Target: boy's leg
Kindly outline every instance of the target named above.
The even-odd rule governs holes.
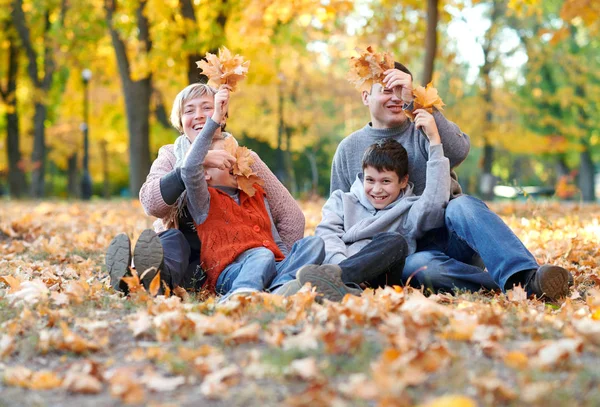
[[[558,267],[545,266],[537,272],[539,267],[534,257],[506,224],[481,201],[475,198],[465,195],[451,200],[446,210],[446,223],[449,233],[448,244],[445,251],[450,257],[458,259],[470,250],[479,253],[491,276],[502,290],[510,289],[516,284],[520,284],[528,289],[528,294],[536,294],[539,298],[543,294],[552,299],[564,296],[568,293],[568,282],[569,274],[565,269]]]
[[[394,232],[384,232],[374,236],[370,243],[357,253],[343,261],[339,265],[342,270],[342,279],[344,283],[353,283],[360,284],[366,282],[371,282],[377,285],[381,282],[387,283],[389,285],[398,285],[402,284],[402,271],[406,257],[408,253],[408,246],[405,239],[401,234]]]
[[[216,288],[217,294],[226,294],[241,289],[250,289],[256,291],[262,291],[268,286],[275,276],[276,272],[274,256],[272,252],[265,248],[255,248],[247,251],[240,255],[234,262],[224,269],[217,281]]]
[[[499,288],[489,273],[476,266],[470,265],[453,258],[449,256],[441,250],[432,248],[432,249],[417,252],[407,257],[402,276],[403,282],[417,288],[424,287],[434,292],[451,292],[455,289],[465,289],[471,291],[477,291],[483,288],[488,289],[497,289]]]
[[[309,236],[295,242],[290,252],[286,258],[276,264],[276,275],[269,287],[270,291],[274,290],[281,286],[287,282],[295,279],[298,270],[305,265],[310,264],[321,265],[325,257],[324,241],[319,237],[315,236]]]

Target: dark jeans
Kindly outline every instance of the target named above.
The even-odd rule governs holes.
[[[524,285],[528,271],[537,269],[538,265],[534,257],[507,225],[480,200],[470,196],[464,195],[450,201],[445,214],[446,228],[434,231],[436,235],[431,233],[419,241],[418,251],[407,258],[403,277],[405,281],[410,278],[412,286],[424,286],[434,291],[451,291],[456,288],[476,291],[482,288],[493,289],[510,289],[513,283]],[[487,273],[483,268],[473,265],[473,259],[480,256],[487,269]]]
[[[169,229],[158,234],[164,251],[164,262],[161,271],[161,279],[172,288],[176,286],[180,286],[186,289],[192,289],[199,290],[202,286],[206,278],[204,271],[200,267],[200,254],[199,250],[190,250],[190,244],[182,232],[177,229]]]
[[[342,279],[344,283],[353,283],[357,284],[366,283],[373,288],[388,285],[402,285],[402,272],[408,251],[408,246],[405,239],[401,234],[393,232],[385,232],[377,234],[373,237],[372,241],[357,253],[338,264],[342,270]]]

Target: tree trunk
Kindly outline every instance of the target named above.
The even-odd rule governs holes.
[[[129,137],[129,155],[130,163],[129,180],[131,197],[137,196],[150,168],[149,127],[150,104],[152,92],[152,75],[137,81],[131,79],[130,65],[126,51],[125,44],[114,27],[112,19],[116,6],[115,1],[105,0],[105,6],[107,22],[116,56],[125,97],[126,109]],[[144,43],[146,52],[150,52],[152,45],[149,34],[149,24],[144,14],[144,9],[147,3],[145,0],[141,0],[136,14],[140,42]]]
[[[284,101],[283,89],[283,85],[280,83],[278,86],[278,118],[277,141],[276,153],[277,155],[277,165],[276,169],[275,174],[282,183],[285,184],[287,180],[286,178],[285,163],[283,148],[283,138],[285,131],[284,111],[283,107]]]
[[[127,123],[129,135],[129,156],[130,170],[129,175],[130,191],[131,197],[136,197],[149,172],[151,164],[150,159],[149,134],[150,101],[152,89],[151,82],[151,77],[137,81],[128,81],[124,88],[127,117]]]
[[[305,154],[309,162],[311,171],[311,196],[317,196],[318,190],[318,170],[316,156],[315,152],[309,150],[305,150]]]
[[[297,183],[295,175],[291,153],[291,139],[293,131],[293,128],[289,126],[286,126],[286,146],[284,158],[285,162],[286,177],[288,181],[286,186],[292,195],[296,196],[298,191]]]
[[[438,0],[427,0],[427,22],[426,45],[426,49],[424,65],[423,84],[427,84],[432,81],[435,59],[437,51],[437,35],[438,13]]]
[[[70,198],[76,198],[80,196],[79,189],[78,165],[77,152],[68,157],[67,165],[68,163],[67,176],[67,184],[68,194]]]
[[[34,144],[31,157],[32,167],[31,196],[35,198],[40,198],[44,197],[45,189],[46,148],[45,139],[45,128],[44,124],[47,116],[47,107],[41,103],[35,103],[34,124]]]
[[[589,143],[583,141],[581,142],[583,149],[580,154],[579,179],[578,183],[582,194],[583,201],[588,202],[595,202],[595,171],[593,162],[591,156]]]
[[[102,140],[100,144],[102,161],[103,177],[103,195],[105,199],[110,199],[110,193],[109,170],[109,160],[107,146],[107,140]]]

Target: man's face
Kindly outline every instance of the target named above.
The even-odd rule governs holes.
[[[407,186],[408,180],[408,176],[405,176],[401,181],[396,172],[387,170],[383,171],[378,171],[375,167],[367,166],[364,170],[364,182],[363,182],[365,194],[375,209],[383,209],[397,199],[401,191]]]
[[[408,119],[402,110],[403,103],[402,100],[396,97],[391,89],[384,88],[381,84],[374,84],[371,89],[371,92],[363,91],[362,96],[364,105],[368,106],[370,111],[372,128],[382,129],[398,127]]]
[[[214,111],[214,97],[210,95],[203,95],[203,96],[185,101],[182,116],[182,122],[184,133],[190,141],[193,141],[204,126],[206,122],[212,115]],[[215,136],[219,136],[220,130],[216,131]]]
[[[237,176],[233,174],[233,168],[221,170],[217,168],[207,168],[205,171],[207,183],[209,186],[216,187],[216,186],[238,188]],[[212,150],[223,150],[225,145],[223,139],[213,142]]]

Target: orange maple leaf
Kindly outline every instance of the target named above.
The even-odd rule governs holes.
[[[157,295],[160,288],[160,281],[161,283],[160,276],[160,271],[158,271],[155,276],[152,280],[149,286],[149,291],[152,296],[156,296]]]
[[[206,54],[206,61],[196,61],[197,67],[201,69],[203,74],[209,78],[209,85],[216,87],[225,84],[231,86],[233,92],[236,90],[237,83],[241,80],[245,79],[248,72],[250,61],[244,61],[243,57],[239,55],[232,56],[231,52],[225,47],[220,48],[218,58],[215,54],[209,53]]]
[[[253,172],[251,167],[254,163],[254,159],[251,155],[252,151],[246,147],[239,146],[233,137],[225,138],[224,149],[230,154],[237,159],[233,167],[233,174],[237,176],[238,188],[250,196],[254,196],[256,189],[253,184],[265,185],[263,181],[258,175]]]
[[[390,54],[385,52],[381,53],[374,52],[372,47],[368,46],[365,51],[358,48],[355,50],[360,53],[360,57],[351,57],[350,62],[350,70],[347,76],[348,81],[352,83],[359,91],[370,91],[372,85],[376,83],[382,83],[384,77],[383,72],[394,67],[394,62],[393,58]]]
[[[433,87],[431,82],[426,85],[426,87],[420,86],[413,90],[414,100],[413,102],[414,108],[413,110],[424,109],[430,113],[433,113],[434,106],[438,110],[443,110],[444,103],[438,94],[437,89]],[[412,112],[404,111],[408,118],[413,122],[415,116]]]

